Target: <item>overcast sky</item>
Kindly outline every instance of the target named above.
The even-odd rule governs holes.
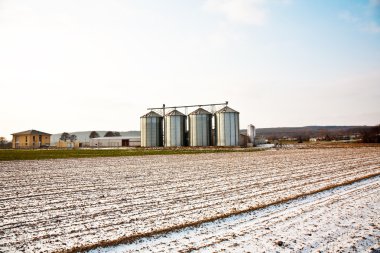
[[[374,125],[380,123],[380,0],[182,0],[60,0],[0,0],[0,135],[9,138],[11,133],[32,129],[53,133],[92,130],[114,130],[118,131],[139,130],[139,117],[147,112],[147,107],[194,104],[229,102],[230,107],[240,112],[241,129],[251,122],[259,128],[266,127],[318,125]]]

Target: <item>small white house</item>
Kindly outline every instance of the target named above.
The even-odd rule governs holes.
[[[141,146],[141,139],[139,138],[133,138],[122,136],[115,136],[113,137],[102,137],[94,138],[90,139],[90,147],[137,147]]]

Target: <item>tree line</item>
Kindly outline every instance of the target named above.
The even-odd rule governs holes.
[[[65,141],[71,141],[73,142],[77,140],[77,136],[74,134],[70,134],[66,132],[65,132],[61,134],[60,140]],[[105,137],[112,137],[121,136],[120,132],[114,131],[107,131],[104,136]],[[95,138],[101,137],[97,131],[92,131],[89,136],[90,139]]]
[[[380,143],[380,123],[379,125],[372,127],[363,131],[362,132],[362,141],[365,143]]]

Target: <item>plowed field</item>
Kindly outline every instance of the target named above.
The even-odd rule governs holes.
[[[32,161],[18,161],[0,162],[0,252],[41,252],[70,251],[95,248],[99,246],[116,244],[205,222],[212,221],[234,214],[264,207],[341,185],[351,183],[363,178],[369,178],[380,174],[380,149],[375,147],[367,148],[344,148],[267,151],[260,152],[130,157],[70,159]]]

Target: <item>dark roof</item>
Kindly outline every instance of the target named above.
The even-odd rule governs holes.
[[[198,108],[198,109],[189,114],[190,115],[211,115],[211,113],[202,108]]]
[[[187,116],[177,110],[176,109],[166,114],[165,116]]]
[[[24,132],[13,133],[12,135],[51,135],[51,134],[35,130],[31,129],[33,130],[22,131]]]
[[[140,117],[141,118],[156,117],[162,118],[163,117],[159,114],[153,111],[151,111],[146,114]]]
[[[240,113],[236,111],[227,106],[224,107],[215,113]]]

